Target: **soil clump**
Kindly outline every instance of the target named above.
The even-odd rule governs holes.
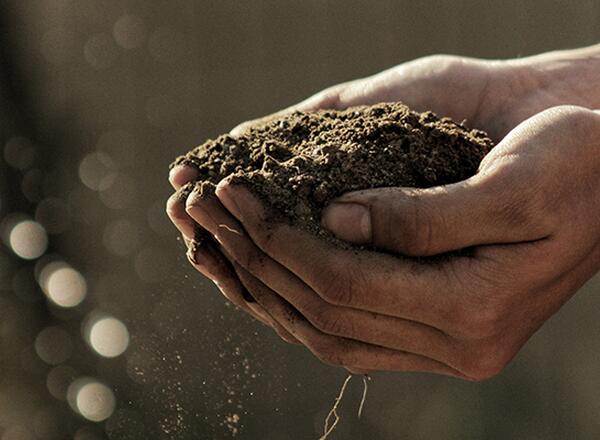
[[[214,191],[215,185],[224,178],[232,175],[234,181],[247,184],[255,194],[263,200],[273,216],[335,241],[331,235],[320,227],[321,210],[331,201],[346,192],[364,189],[394,186],[424,188],[458,182],[475,174],[482,159],[493,148],[493,142],[484,131],[469,128],[448,118],[440,118],[432,112],[417,113],[401,103],[381,103],[371,106],[359,106],[340,111],[322,110],[311,112],[296,112],[273,119],[263,125],[253,127],[236,138],[226,134],[206,142],[176,159],[172,166],[182,164],[195,167],[199,172],[197,184],[205,191]]]

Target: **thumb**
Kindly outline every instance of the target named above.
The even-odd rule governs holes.
[[[324,209],[322,219],[323,226],[342,240],[357,244],[370,245],[378,249],[411,256],[429,256],[477,245],[522,242],[541,238],[540,233],[530,226],[534,224],[520,208],[526,204],[525,195],[508,190],[494,177],[476,175],[470,179],[454,184],[424,189],[400,188],[384,188],[365,190],[345,194]]]
[[[352,243],[370,245],[376,248],[411,256],[428,256],[478,245],[504,244],[536,241],[552,235],[561,220],[556,212],[563,182],[574,177],[561,175],[573,165],[564,165],[569,160],[576,164],[585,164],[587,156],[573,156],[582,142],[588,142],[593,146],[597,140],[597,118],[589,118],[591,111],[580,107],[559,106],[534,115],[514,128],[482,161],[477,174],[466,180],[453,184],[425,189],[393,188],[373,189],[348,193],[337,199],[323,211],[322,224],[341,239]]]

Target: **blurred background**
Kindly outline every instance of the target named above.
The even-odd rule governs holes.
[[[168,164],[175,156],[243,121],[282,108],[334,83],[365,76],[404,61],[436,52],[493,58],[522,56],[549,50],[582,46],[600,41],[600,4],[597,0],[563,1],[492,1],[224,0],[2,0],[0,55],[0,238],[0,440],[199,439],[246,439],[279,440],[316,438],[346,373],[321,364],[302,348],[284,344],[270,331],[234,309],[187,264],[182,243],[164,215],[164,204],[171,191],[166,179]],[[342,421],[331,439],[594,439],[600,437],[600,281],[592,280],[531,340],[503,375],[484,383],[471,383],[423,374],[374,374],[362,419],[355,419],[362,388],[359,379],[352,382],[340,410]]]

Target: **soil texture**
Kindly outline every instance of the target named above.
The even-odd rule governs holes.
[[[225,177],[233,176],[234,181],[247,184],[255,194],[264,201],[272,216],[329,238],[329,234],[320,227],[321,210],[332,200],[346,192],[364,189],[395,186],[424,188],[458,182],[475,174],[482,159],[493,148],[493,143],[485,132],[467,127],[448,118],[440,118],[432,112],[417,113],[401,103],[382,103],[371,106],[359,106],[340,111],[322,110],[311,112],[297,112],[276,118],[263,125],[253,127],[236,138],[226,134],[208,141],[176,159],[172,165],[184,164],[197,168],[200,177],[196,183],[205,191],[213,191],[216,184]]]

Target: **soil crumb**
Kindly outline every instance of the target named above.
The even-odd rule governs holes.
[[[199,172],[198,184],[205,191],[213,191],[216,184],[224,178],[232,176],[232,181],[248,184],[252,191],[265,202],[273,216],[332,239],[320,226],[321,211],[330,201],[346,192],[363,189],[398,186],[420,188],[449,184],[463,180],[475,174],[482,159],[493,148],[493,142],[485,132],[467,127],[448,118],[440,118],[432,112],[417,113],[401,103],[381,103],[371,106],[355,106],[342,111],[324,110],[309,112],[296,112],[274,119],[263,125],[253,127],[236,138],[226,134],[208,141],[177,159],[171,166],[183,164],[195,167]]]

